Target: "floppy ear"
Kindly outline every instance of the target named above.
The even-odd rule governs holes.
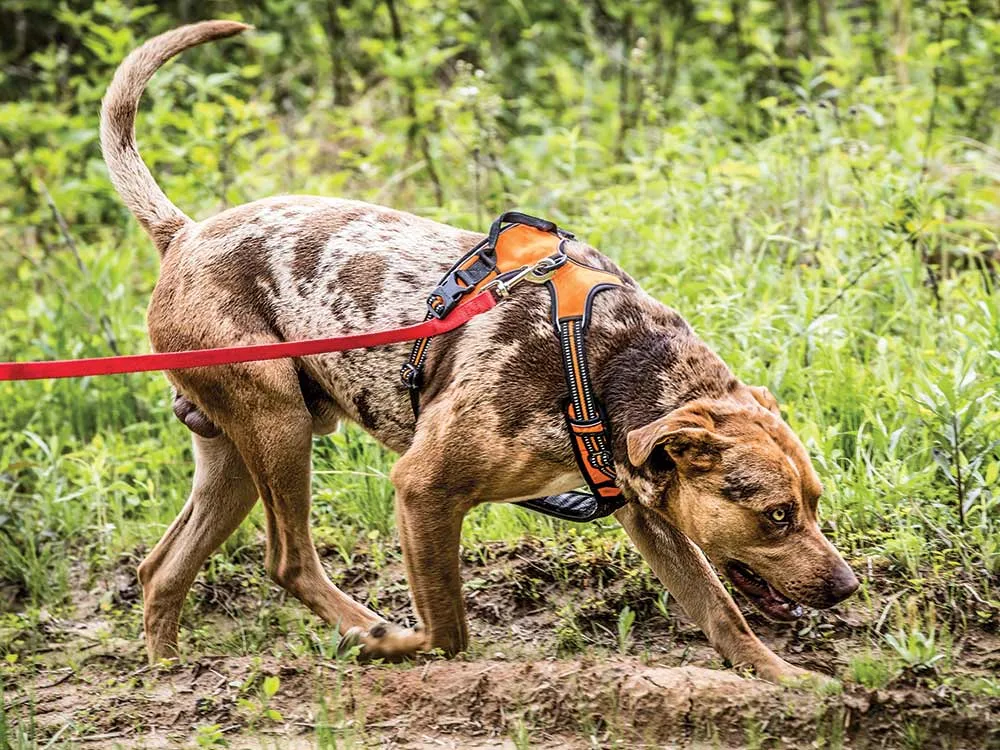
[[[734,440],[712,431],[714,424],[709,414],[700,407],[687,406],[677,410],[644,427],[633,430],[627,436],[629,461],[637,467],[646,462],[654,449],[661,444],[682,472],[708,471],[716,465],[723,451],[735,444]]]
[[[750,392],[758,403],[776,416],[781,416],[778,402],[771,392],[764,386],[749,386]]]

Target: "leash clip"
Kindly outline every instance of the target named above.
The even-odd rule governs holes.
[[[555,274],[568,260],[568,256],[564,252],[543,258],[530,266],[524,266],[516,271],[508,278],[497,278],[485,287],[484,291],[488,290],[494,292],[498,298],[505,299],[510,296],[512,289],[523,280],[533,284],[542,284],[550,280]]]

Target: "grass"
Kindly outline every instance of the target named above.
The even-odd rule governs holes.
[[[881,162],[845,153],[841,137],[821,121],[788,115],[769,139],[749,146],[701,139],[695,113],[665,145],[617,167],[616,179],[577,167],[556,192],[546,185],[545,171],[592,156],[581,144],[565,144],[565,131],[513,139],[508,148],[524,173],[514,204],[551,216],[611,254],[656,296],[679,310],[745,381],[768,385],[808,446],[824,478],[823,516],[838,544],[850,557],[892,570],[916,589],[938,585],[980,619],[994,617],[1000,561],[999,502],[992,489],[998,475],[1000,306],[988,272],[935,272],[939,304],[927,282],[929,272],[910,240],[938,248],[962,238],[972,251],[990,242],[983,228],[970,233],[949,214],[977,212],[996,184],[955,185],[950,173],[988,158],[986,149],[940,149],[924,178],[906,137],[892,128],[858,134],[874,149],[903,149],[903,163]],[[188,435],[169,413],[169,389],[159,375],[0,385],[0,576],[36,607],[64,601],[74,560],[104,567],[123,553],[152,544],[183,503],[191,474]],[[155,254],[129,225],[108,228],[78,248],[91,273],[72,273],[60,255],[37,255],[49,276],[18,260],[0,350],[4,359],[106,353],[101,333],[83,316],[106,312],[123,351],[144,351],[141,309],[155,274]],[[318,537],[350,565],[359,538],[387,559],[394,556],[391,455],[351,426],[316,444],[315,513]],[[463,539],[471,548],[486,540],[618,533],[594,526],[579,529],[507,508],[486,508],[472,514]],[[412,207],[434,217],[470,226],[472,205],[455,199],[442,209]],[[259,531],[260,515],[223,552],[232,557]],[[559,158],[520,161],[518,155],[540,147],[552,155],[563,145]],[[323,178],[303,175],[298,190],[323,191]],[[254,196],[254,169],[246,170],[244,193]],[[358,184],[349,192],[362,198],[376,189]],[[904,216],[907,202],[916,202],[913,219]],[[69,288],[74,304],[49,279]]]

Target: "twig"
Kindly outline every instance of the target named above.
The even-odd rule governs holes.
[[[954,464],[960,526],[964,528],[965,524],[965,489],[963,484],[963,480],[961,462],[961,450],[958,420],[956,415],[952,414],[951,424],[952,430],[952,460]]]
[[[10,244],[7,240],[3,240],[7,249],[16,254],[31,265],[40,274],[44,276],[59,288],[63,295],[64,300],[70,304],[88,323],[92,327],[98,326],[98,322],[88,311],[76,302],[68,287],[56,276],[51,273],[27,253]]]
[[[72,725],[72,721],[65,723],[49,740],[48,743],[44,746],[43,750],[47,750],[55,745],[57,741],[66,730]]]
[[[630,128],[630,120],[628,110],[631,54],[633,21],[631,11],[627,11],[622,22],[621,39],[621,62],[619,72],[619,95],[618,99],[619,123],[615,150],[616,158],[622,159],[624,154],[624,143]]]
[[[148,664],[135,670],[126,676],[130,679],[145,673],[157,667],[159,664]]]
[[[107,733],[94,735],[83,735],[75,737],[74,739],[79,742],[85,742],[87,743],[123,737],[127,734],[125,731],[116,731]]]
[[[55,681],[37,686],[40,690],[53,688],[62,684],[71,678],[75,673],[73,669],[69,667],[66,668],[66,673]]]
[[[418,119],[416,104],[416,87],[412,78],[406,77],[403,82],[406,93],[406,109],[410,122],[407,133],[409,148],[416,142],[424,160],[428,176],[434,187],[437,206],[443,206],[444,202],[443,186],[437,173],[430,151],[430,145],[425,131]],[[385,4],[389,14],[393,38],[397,53],[402,56],[404,49],[402,27],[394,0],[385,0]]]
[[[889,599],[874,627],[874,632],[879,633],[887,618],[892,605],[895,604],[904,592],[897,592],[889,597]]]
[[[926,225],[925,223],[910,233],[906,237],[875,257],[848,282],[829,303],[828,303],[811,319],[810,324],[821,317],[839,302],[847,292],[859,283],[861,279],[886,258],[898,251],[902,246],[917,237]]]
[[[416,161],[416,162],[390,176],[379,189],[375,195],[374,200],[377,202],[381,201],[389,192],[393,188],[398,184],[406,180],[407,178],[423,169],[427,165],[422,161]]]
[[[63,237],[65,243],[72,253],[79,269],[84,276],[90,278],[90,273],[81,256],[75,241],[72,236],[68,225],[58,208],[44,181],[39,177],[37,179],[43,196],[53,215]],[[101,311],[99,318],[102,327],[109,347],[115,355],[120,354],[117,340],[114,335],[110,320],[106,314]]]

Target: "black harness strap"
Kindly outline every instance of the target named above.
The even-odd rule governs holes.
[[[554,222],[511,210],[503,214],[493,222],[487,236],[457,261],[445,275],[427,299],[428,310],[425,320],[435,317],[440,319],[448,315],[461,300],[481,283],[498,275],[497,269],[496,246],[502,232],[516,225],[524,225],[565,238],[573,238],[572,234],[558,228]],[[411,406],[415,419],[419,417],[419,395],[423,382],[423,371],[431,339],[425,338],[415,341],[407,362],[401,367],[400,378],[409,391]]]
[[[487,237],[470,250],[452,267],[429,297],[427,318],[447,316],[468,294],[484,283],[499,278],[506,279],[509,274],[499,274],[497,244],[502,232],[520,224],[555,235],[560,278],[550,278],[546,283],[550,290],[554,329],[559,340],[569,397],[563,408],[578,466],[592,493],[575,491],[518,502],[521,506],[564,520],[589,521],[609,515],[624,505],[626,500],[616,481],[610,425],[592,386],[586,355],[586,329],[591,303],[597,293],[620,286],[620,280],[610,274],[566,258],[561,241],[574,236],[557,228],[554,223],[517,212],[507,212],[494,222]],[[430,339],[422,339],[415,342],[408,359],[401,369],[401,379],[408,389],[415,418],[419,416],[419,397]],[[505,255],[505,268],[509,268],[516,255]],[[534,247],[535,238],[527,238],[525,248]]]

